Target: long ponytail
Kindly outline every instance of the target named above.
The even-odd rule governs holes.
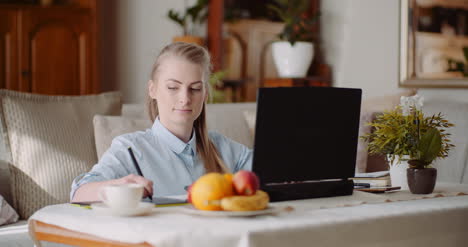
[[[171,56],[175,56],[186,59],[186,60],[199,65],[203,68],[203,82],[206,89],[210,87],[208,81],[211,74],[211,66],[210,55],[206,49],[198,45],[189,43],[175,42],[165,47],[157,57],[152,69],[151,78],[156,82],[159,67],[166,57]],[[203,161],[206,172],[218,172],[225,173],[230,172],[229,170],[222,160],[218,151],[213,142],[209,139],[206,121],[206,107],[204,103],[200,116],[194,121],[194,128],[196,136],[197,153]],[[158,115],[157,101],[150,97],[148,92],[146,103],[149,116],[153,123]]]

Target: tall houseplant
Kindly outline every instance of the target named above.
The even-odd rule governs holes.
[[[208,12],[207,11],[207,7],[209,0],[199,0],[192,6],[188,7],[182,12],[178,12],[173,9],[170,9],[167,14],[168,18],[176,23],[181,27],[183,31],[183,35],[174,37],[173,40],[175,42],[179,41],[184,42],[195,43],[199,45],[203,45],[203,38],[195,35],[193,29],[193,25],[200,24],[206,20]]]
[[[284,28],[278,35],[279,41],[274,42],[272,45],[272,51],[275,64],[280,77],[305,77],[308,69],[313,59],[314,53],[314,47],[312,42],[313,38],[312,28],[318,17],[318,15],[316,15],[309,17],[306,13],[309,8],[310,0],[276,0],[275,3],[268,6],[284,23]]]
[[[417,193],[422,192],[414,190],[412,182],[418,182],[414,176],[411,181],[411,174],[418,173],[431,177],[433,182],[431,192],[435,183],[436,170],[430,166],[435,159],[447,157],[449,150],[455,146],[449,140],[450,134],[445,131],[454,125],[445,119],[440,113],[430,116],[425,116],[421,110],[422,104],[422,99],[418,96],[411,97],[402,97],[401,104],[393,110],[385,112],[379,116],[369,124],[374,130],[362,137],[368,144],[369,154],[385,154],[389,161],[391,171],[398,164],[402,157],[407,157],[409,166],[404,175],[404,179],[408,181],[409,188],[412,192]],[[419,178],[419,184],[427,182],[429,178]],[[397,180],[392,177],[392,185]]]

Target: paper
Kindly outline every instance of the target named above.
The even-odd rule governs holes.
[[[389,175],[389,171],[378,171],[380,172],[363,173],[357,173],[356,172],[355,177],[362,178],[373,178],[382,177],[388,175]]]

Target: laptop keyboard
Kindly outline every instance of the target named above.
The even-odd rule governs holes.
[[[271,202],[279,201],[296,200],[314,198],[325,197],[338,196],[351,195],[353,191],[353,182],[349,180],[336,181],[306,182],[297,182],[281,184],[277,184],[263,185],[261,189],[265,191],[269,194]]]

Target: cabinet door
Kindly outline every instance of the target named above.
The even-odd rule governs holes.
[[[21,85],[28,85],[21,91],[28,91],[34,93],[60,95],[75,95],[84,94],[92,92],[92,81],[91,70],[93,65],[91,60],[90,27],[90,13],[86,9],[56,8],[43,8],[45,9],[25,10],[21,12],[20,51],[21,80]]]
[[[0,88],[5,88],[15,90],[19,89],[18,85],[17,44],[17,15],[18,11],[14,9],[0,9]]]

